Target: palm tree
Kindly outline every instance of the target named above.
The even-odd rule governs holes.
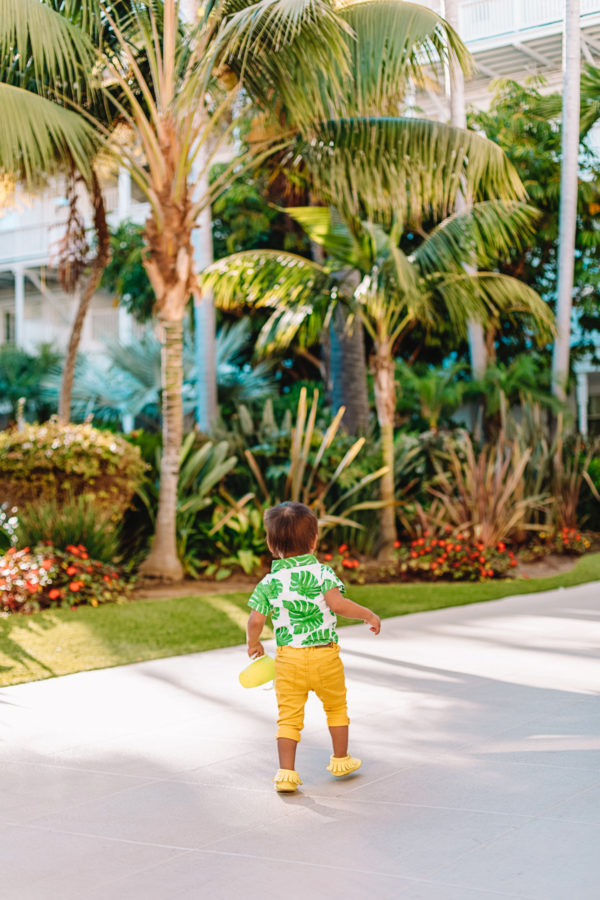
[[[3,92],[12,87],[17,88],[20,103],[31,104],[31,95],[44,100],[44,108],[54,103],[59,120],[65,118],[89,135],[93,143],[84,159],[70,147],[55,145],[53,158],[48,158],[42,168],[44,173],[55,171],[67,176],[68,217],[58,252],[58,277],[65,291],[77,297],[76,314],[72,325],[64,362],[58,412],[60,422],[69,422],[76,359],[83,326],[91,300],[100,283],[103,271],[109,259],[109,236],[102,190],[97,170],[100,141],[83,111],[90,112],[110,128],[111,112],[91,82],[97,46],[111,42],[100,16],[93,16],[92,0],[67,5],[57,0],[35,0],[16,5],[14,0],[8,0],[7,16],[3,20],[7,48],[16,64],[3,70],[0,88]],[[94,250],[90,248],[79,206],[81,185],[87,193],[93,214]],[[48,32],[61,41],[58,54],[52,44],[46,45]],[[37,139],[33,130],[28,139],[29,146],[35,146]],[[61,53],[67,52],[66,64],[61,64]],[[37,58],[41,52],[44,66],[38,65]]]
[[[86,34],[58,12],[35,0],[3,0],[0,21],[0,53],[3,63],[0,85],[0,119],[5,125],[0,131],[0,169],[4,172],[12,172],[30,187],[38,186],[43,177],[74,163],[79,171],[87,175],[90,171],[89,160],[94,157],[97,145],[93,128],[75,112],[55,102],[55,95],[67,84],[79,84],[84,70],[92,68],[94,59],[93,47]],[[35,83],[36,90],[30,90],[31,78]]]
[[[394,360],[405,338],[418,323],[433,329],[441,319],[449,319],[456,331],[464,334],[469,320],[485,321],[489,315],[523,315],[531,319],[543,338],[551,331],[551,316],[547,306],[529,286],[493,270],[495,263],[529,234],[535,213],[519,201],[478,201],[461,214],[451,214],[424,236],[421,244],[408,256],[401,249],[402,228],[397,221],[387,230],[375,223],[353,219],[352,228],[331,208],[300,208],[287,210],[328,253],[328,263],[322,266],[302,257],[277,251],[246,251],[217,261],[204,275],[221,306],[236,306],[241,298],[274,309],[263,329],[258,346],[268,346],[279,330],[281,343],[289,342],[310,312],[314,295],[328,294],[335,302],[346,302],[350,313],[359,319],[373,342],[374,351],[371,360],[377,415],[381,433],[383,461],[386,471],[381,480],[382,511],[381,526],[382,556],[386,556],[396,536],[394,505],[394,422],[396,403]],[[358,272],[360,281],[350,298],[340,290],[339,279],[348,277],[348,272]],[[470,257],[477,262],[477,271],[465,270],[464,261]],[[471,182],[474,194],[478,184]]]
[[[183,325],[187,301],[199,291],[192,239],[196,222],[218,194],[246,166],[260,160],[271,147],[266,140],[243,158],[233,161],[209,186],[206,174],[214,154],[233,134],[232,104],[239,90],[223,90],[214,75],[215,70],[228,89],[234,80],[259,102],[283,108],[289,105],[290,79],[303,81],[303,98],[295,103],[300,121],[325,105],[318,86],[318,66],[336,73],[344,72],[345,52],[339,41],[340,22],[325,0],[277,0],[246,5],[238,0],[202,4],[197,22],[187,26],[180,23],[178,0],[164,0],[164,4],[130,0],[131,13],[116,19],[107,3],[101,3],[102,12],[118,42],[118,51],[103,60],[107,97],[133,136],[133,146],[120,146],[115,150],[150,203],[151,211],[145,226],[146,257],[144,262],[156,299],[156,311],[163,349],[162,364],[163,448],[160,495],[155,536],[149,555],[140,570],[146,575],[178,580],[182,574],[175,541],[176,492],[183,427],[182,386]],[[111,132],[94,121],[108,142]]]
[[[557,294],[557,307],[556,311],[557,331],[554,347],[552,370],[554,395],[561,401],[565,402],[569,365],[576,223],[577,211],[580,92],[580,59],[581,49],[580,26],[580,0],[566,0],[565,13],[565,40],[562,122],[562,149]]]

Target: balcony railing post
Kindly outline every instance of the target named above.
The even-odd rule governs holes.
[[[14,339],[16,347],[23,348],[24,342],[25,301],[25,277],[23,268],[18,267],[13,270],[14,274],[14,288],[15,318]]]

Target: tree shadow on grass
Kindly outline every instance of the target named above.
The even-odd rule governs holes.
[[[49,676],[57,675],[54,670],[40,659],[28,651],[14,636],[15,629],[24,630],[31,632],[42,632],[51,630],[57,624],[55,619],[48,615],[33,620],[26,616],[17,614],[12,614],[0,621],[0,653],[12,661],[12,665],[0,665],[0,687],[2,683],[2,673],[11,673],[18,665],[32,672],[38,667]]]

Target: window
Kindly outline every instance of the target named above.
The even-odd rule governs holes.
[[[3,343],[14,343],[15,339],[15,321],[14,312],[10,310],[4,310],[4,329]]]
[[[600,435],[600,394],[593,394],[589,396],[588,409],[588,431],[590,435]]]

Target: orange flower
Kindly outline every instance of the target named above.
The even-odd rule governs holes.
[[[411,558],[416,558],[418,557],[418,553],[412,550],[410,554]]]
[[[342,566],[346,568],[352,568],[353,566],[353,564],[351,560],[345,559],[342,562]]]
[[[69,584],[69,589],[73,592],[78,592],[81,588],[83,585],[83,583],[78,581],[74,581]]]
[[[107,575],[104,575],[103,578],[105,582],[109,583],[111,582],[111,578]]]
[[[77,573],[77,568],[74,566],[69,566],[66,571],[67,575],[71,576]]]
[[[500,542],[497,544],[497,548],[500,553],[501,553],[505,552],[506,548],[506,546],[504,542]]]
[[[54,600],[60,597],[60,592],[58,589],[54,588],[50,590],[48,595],[51,600]]]
[[[338,551],[341,553],[343,553],[347,551],[348,550],[348,546],[345,544],[343,544],[338,547]]]
[[[395,540],[397,541],[394,541],[394,547],[397,548],[401,547],[401,543],[399,540]]]
[[[332,554],[328,553],[324,554],[324,559],[327,561],[331,561],[332,559]]]
[[[27,581],[25,586],[30,593],[36,593],[40,588],[41,587],[37,584],[29,581]]]
[[[52,567],[53,562],[50,560],[43,560],[41,564],[41,567],[47,571]]]
[[[83,552],[81,554],[81,559],[86,560],[90,557],[89,556],[87,553]]]

